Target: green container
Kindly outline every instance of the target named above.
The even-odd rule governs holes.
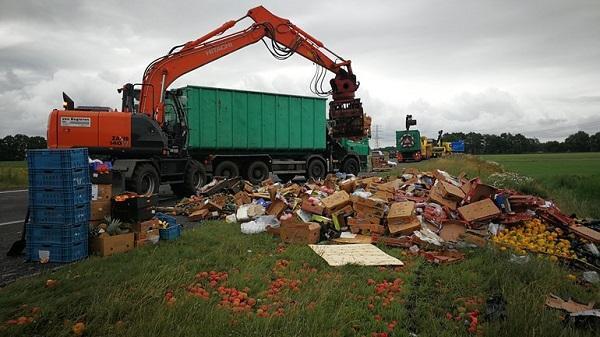
[[[242,150],[265,151],[283,151],[324,150],[326,146],[326,99],[226,89],[192,86],[181,88],[183,102],[186,110],[189,128],[189,150]]]
[[[407,152],[411,152],[420,151],[421,147],[420,132],[417,130],[405,130],[403,131],[396,131],[396,147],[397,151],[402,153]]]

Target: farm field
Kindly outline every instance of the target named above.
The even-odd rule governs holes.
[[[513,171],[535,178],[550,178],[567,175],[590,176],[597,176],[596,179],[600,179],[600,153],[596,152],[594,153],[565,153],[531,154],[487,155],[479,156],[483,159],[500,163],[506,170]]]
[[[26,188],[28,184],[27,171],[27,163],[24,161],[0,161],[0,191],[5,190],[21,188]]]

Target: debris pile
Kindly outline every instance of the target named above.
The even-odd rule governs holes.
[[[310,180],[303,184],[275,182],[270,178],[257,186],[239,178],[215,180],[198,190],[197,195],[183,200],[173,209],[176,213],[186,215],[190,221],[218,219],[241,223],[242,232],[250,234],[267,231],[289,243],[315,244],[321,241],[332,241],[336,243],[382,243],[389,246],[409,248],[412,253],[419,253],[429,260],[439,263],[447,263],[460,260],[465,256],[452,249],[464,247],[483,247],[490,241],[504,249],[511,249],[520,255],[529,252],[547,256],[552,260],[585,258],[590,263],[598,265],[598,245],[600,234],[590,225],[564,215],[551,201],[484,184],[477,178],[469,179],[463,174],[455,177],[443,171],[423,172],[408,167],[398,176],[383,177],[373,176],[360,178],[345,174],[329,175],[323,180]]]

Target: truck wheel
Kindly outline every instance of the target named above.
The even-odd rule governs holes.
[[[239,170],[238,165],[231,161],[223,161],[216,166],[214,173],[215,176],[219,176],[227,178],[231,178],[239,176]]]
[[[175,194],[179,197],[188,197],[195,194],[198,188],[202,187],[206,182],[206,170],[203,164],[195,160],[191,160],[187,166],[184,175],[184,183],[174,184],[171,185],[171,188],[174,194]]]
[[[151,194],[158,193],[160,185],[160,181],[159,176],[154,166],[148,163],[144,163],[137,166],[135,170],[129,183],[129,190],[139,194]]]
[[[355,158],[348,158],[343,162],[342,167],[342,172],[348,174],[352,174],[356,176],[357,176],[360,170],[360,166],[358,162]]]
[[[317,159],[312,159],[309,163],[307,170],[307,174],[308,178],[320,179],[324,178],[326,174],[326,170],[325,165],[321,160]]]
[[[253,162],[248,166],[247,175],[249,181],[254,184],[258,184],[265,180],[269,177],[269,169],[266,163],[262,161],[258,160]]]

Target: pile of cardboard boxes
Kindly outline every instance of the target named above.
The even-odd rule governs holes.
[[[371,243],[380,242],[391,246],[402,247],[423,246],[452,247],[461,242],[466,245],[485,246],[490,238],[503,228],[519,225],[534,218],[542,218],[548,224],[597,243],[598,232],[580,225],[560,212],[556,206],[537,197],[524,195],[515,191],[498,188],[484,184],[477,178],[469,179],[464,175],[452,176],[443,171],[423,172],[409,168],[394,176],[383,177],[373,176],[360,178],[329,175],[323,180],[310,180],[304,184],[277,182],[269,179],[258,185],[254,186],[238,178],[214,181],[200,190],[197,196],[182,201],[173,211],[188,216],[189,221],[200,221],[208,219],[226,219],[230,222],[246,222],[266,214],[274,217],[280,221],[280,226],[267,227],[267,231],[289,243],[315,243],[325,240],[347,243]],[[447,261],[445,253],[430,253],[434,259]],[[237,208],[245,208],[244,218],[236,218]]]
[[[92,173],[92,196],[90,216],[90,227],[93,228],[103,224],[103,229],[111,219],[118,219],[127,224],[131,232],[114,235],[109,235],[106,231],[95,237],[90,238],[90,249],[92,253],[102,256],[107,256],[132,250],[136,247],[158,242],[159,238],[160,221],[154,218],[155,211],[158,201],[158,196],[141,196],[131,193],[113,196],[112,189],[112,176],[110,172],[101,174]]]

